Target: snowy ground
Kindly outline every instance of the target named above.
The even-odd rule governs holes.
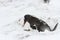
[[[42,0],[5,0],[7,1],[3,0],[0,0],[0,40],[60,40],[59,36],[60,38],[60,6],[59,3],[60,5],[60,0],[51,0],[49,4],[44,4]],[[47,22],[50,26],[54,27],[54,26],[58,21],[59,24],[56,30],[57,31],[51,32],[48,31],[44,32],[37,32],[37,30],[33,30],[28,32],[23,30],[22,25],[19,25],[18,20],[22,18],[24,18],[22,17],[26,14],[30,14],[42,19]],[[52,20],[48,20],[49,16],[51,19]],[[28,24],[27,26],[29,26]]]

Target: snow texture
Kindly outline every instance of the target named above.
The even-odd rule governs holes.
[[[60,7],[59,3],[60,5],[60,0],[50,0],[50,2],[48,3],[44,3],[44,1],[42,0],[0,0],[0,40],[60,40]],[[31,29],[29,23],[27,22],[23,28],[23,26],[24,20],[23,22],[24,18],[25,13],[26,14],[30,14],[37,17],[38,18],[43,20],[48,23],[48,24],[51,28],[52,30],[58,21],[58,24],[59,22],[57,29],[53,32],[51,32],[47,30],[44,32],[39,32],[36,30]],[[31,31],[24,31],[24,29],[29,29],[30,27]],[[20,21],[19,22],[19,20],[20,20]]]

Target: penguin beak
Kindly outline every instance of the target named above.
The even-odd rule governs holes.
[[[26,19],[24,19],[24,21],[23,28],[26,22]]]

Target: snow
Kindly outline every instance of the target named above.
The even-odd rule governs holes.
[[[59,3],[60,5],[60,0],[50,0],[50,3],[44,3],[43,0],[0,0],[0,40],[60,40],[59,36],[60,38],[60,6]],[[22,28],[23,24],[24,21],[22,20],[25,18],[23,18],[25,14],[30,14],[39,18],[47,22],[51,28],[52,29],[53,29],[55,24],[58,22],[59,23],[57,28],[54,32],[50,32],[46,30],[45,32],[39,32],[36,30],[32,30],[31,28],[31,31],[24,31],[24,29],[29,29],[30,28],[29,23],[25,23],[27,24],[23,27]],[[20,20],[20,21],[19,22],[19,20]]]

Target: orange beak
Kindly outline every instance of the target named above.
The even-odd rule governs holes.
[[[26,22],[25,18],[24,21],[23,28]]]

